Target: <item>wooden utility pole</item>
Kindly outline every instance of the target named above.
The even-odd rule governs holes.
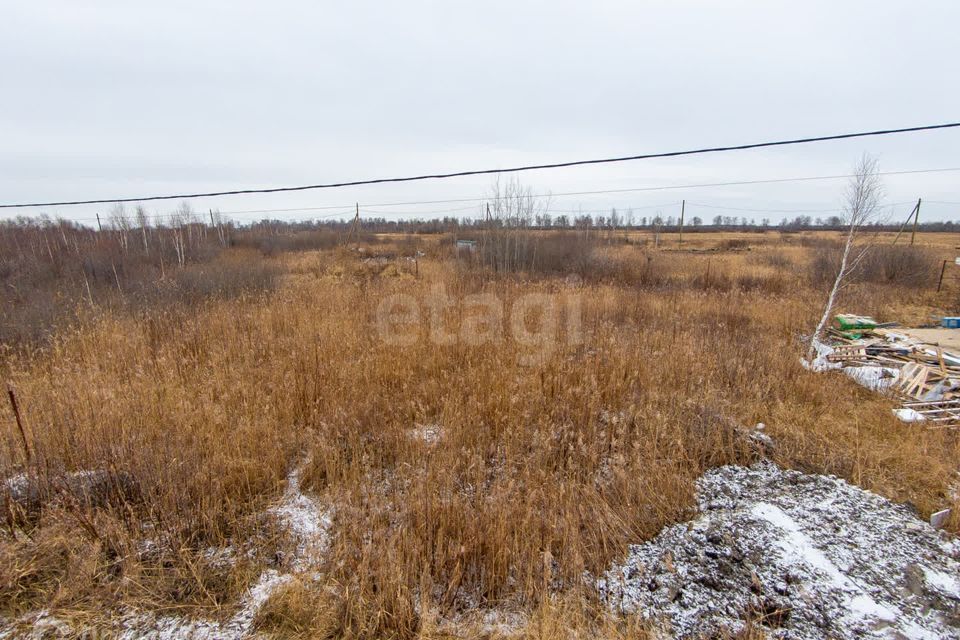
[[[21,437],[27,463],[32,460],[32,453],[23,423],[14,388],[8,382],[7,389],[9,399]]]
[[[911,240],[910,244],[913,245],[915,240],[915,235],[917,230],[919,214],[921,203],[921,199],[918,198],[918,201],[915,207],[914,221],[911,236]]]
[[[685,205],[685,198],[682,202],[680,219],[679,226],[679,245],[682,245],[682,238],[684,221]]]
[[[102,234],[102,227],[101,220],[98,212],[96,215],[96,217],[98,225],[98,229]]]
[[[350,230],[348,234],[347,243],[348,244],[358,226],[359,222],[359,205],[360,204],[356,203],[356,211],[354,220]]]
[[[910,222],[910,218],[914,218],[914,222],[911,243],[913,245],[913,236],[916,232],[917,223],[921,199],[918,198],[918,202],[907,216],[897,233],[892,244],[896,244],[899,238],[903,232],[906,226]]]
[[[944,260],[942,264],[940,275],[938,281],[937,290],[938,294],[941,291],[942,283],[946,267],[949,261],[950,260]]]

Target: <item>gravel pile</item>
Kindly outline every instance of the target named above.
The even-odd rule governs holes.
[[[669,637],[692,638],[742,630],[750,622],[774,638],[960,638],[960,543],[931,527],[910,510],[836,478],[782,470],[767,461],[749,468],[728,466],[710,470],[698,483],[699,516],[690,522],[668,527],[650,542],[632,547],[624,562],[608,571],[597,583],[602,596],[614,609],[647,617]]]

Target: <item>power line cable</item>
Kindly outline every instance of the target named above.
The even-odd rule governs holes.
[[[829,209],[763,209],[734,207],[694,202],[688,200],[686,204],[690,206],[715,209],[759,213],[835,213],[844,210],[836,207]],[[907,204],[914,204],[914,201],[893,203],[885,205],[880,208],[891,208]]]
[[[856,174],[828,175],[779,178],[692,184],[668,185],[614,189],[535,194],[530,197],[546,198],[643,192],[718,187],[784,183],[853,178]],[[325,206],[225,211],[217,210],[220,215],[236,215],[266,213],[286,213],[337,209],[342,212],[328,216],[315,216],[319,218],[330,217],[352,213],[354,205],[327,205]],[[505,198],[489,196],[421,201],[411,201],[365,204],[363,208],[368,210],[372,207],[383,207],[481,202],[486,202]],[[889,176],[953,172],[960,171],[960,167],[937,168],[876,172],[880,176]],[[175,217],[182,214],[174,213],[150,215],[154,219],[158,218]],[[655,208],[675,205],[679,203],[672,203],[644,206],[642,208]],[[96,221],[95,217],[70,218],[75,221]],[[931,203],[948,204],[960,204],[937,201],[926,201]],[[386,215],[394,212],[370,212]],[[569,210],[568,213],[576,213],[580,210]],[[472,208],[467,206],[464,210]]]
[[[382,178],[286,187],[248,189],[139,197],[7,204],[0,204],[0,208],[21,208],[45,206],[66,206],[150,201],[289,192],[391,183],[396,183],[515,172],[623,162],[659,158],[675,157],[802,144],[945,129],[960,127],[960,121],[941,124],[840,134],[725,146],[584,160],[534,165],[527,165],[503,169],[484,169],[401,177]]]

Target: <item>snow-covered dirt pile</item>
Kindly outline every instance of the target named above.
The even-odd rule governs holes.
[[[742,630],[750,618],[773,638],[960,638],[960,543],[917,518],[910,510],[835,478],[782,470],[767,461],[750,467],[720,467],[705,474],[697,484],[700,515],[690,522],[669,527],[648,543],[631,547],[627,558],[597,582],[601,595],[615,610],[638,613],[664,629],[666,636],[689,638]]]

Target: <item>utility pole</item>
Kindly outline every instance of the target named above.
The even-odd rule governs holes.
[[[679,224],[679,241],[678,245],[682,245],[682,238],[684,221],[685,205],[685,198],[682,202],[680,219]]]
[[[915,207],[915,213],[913,226],[911,236],[911,240],[910,244],[913,245],[915,240],[915,235],[917,230],[919,214],[921,203],[921,199],[918,197],[918,201]]]
[[[919,197],[918,202],[907,216],[897,233],[892,244],[896,244],[899,238],[912,217],[914,218],[914,223],[912,235],[915,235],[921,200]],[[913,244],[913,236],[910,243]]]
[[[96,217],[98,225],[98,229],[102,234],[102,227],[100,217],[98,212],[96,215]]]
[[[350,230],[348,234],[347,243],[349,244],[350,240],[358,226],[359,222],[359,205],[360,204],[356,203],[356,211],[354,220]]]

